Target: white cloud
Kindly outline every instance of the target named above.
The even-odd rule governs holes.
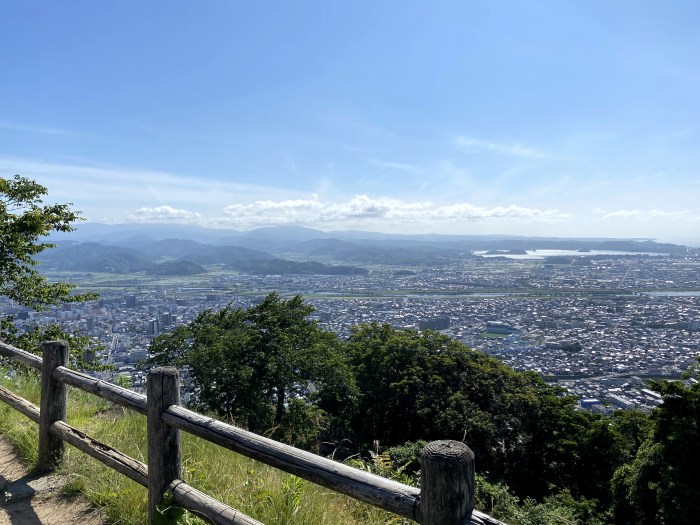
[[[551,157],[543,152],[527,147],[522,144],[512,144],[487,141],[465,136],[459,136],[454,139],[454,146],[463,151],[471,153],[490,152],[503,155],[535,159],[541,159]]]
[[[668,212],[656,209],[644,210],[635,209],[631,210],[622,209],[613,211],[609,211],[601,209],[597,209],[594,211],[604,219],[622,219],[645,220],[668,218],[684,219],[690,217],[691,213],[689,210],[685,210],[676,212]]]
[[[200,213],[188,211],[183,209],[177,209],[167,205],[155,207],[144,207],[139,209],[134,213],[127,217],[127,222],[151,222],[160,223],[167,222],[190,223],[199,221],[202,217]]]
[[[506,206],[508,207],[499,206],[491,208],[474,206],[470,204],[464,203],[462,204],[457,204],[442,206],[437,209],[438,213],[447,217],[474,219],[532,219],[548,221],[567,219],[572,215],[560,212],[558,209],[547,209],[543,210],[535,208],[530,208],[514,205]]]
[[[395,224],[420,222],[429,223],[437,223],[465,221],[520,220],[549,221],[565,220],[571,216],[553,208],[544,210],[513,205],[505,207],[481,207],[466,203],[440,205],[427,201],[409,201],[387,198],[372,198],[366,195],[358,195],[344,202],[322,201],[315,199],[306,199],[275,201],[258,201],[247,204],[235,204],[227,206],[224,210],[225,216],[217,222],[235,227],[244,228],[277,224],[292,224],[342,226],[353,226],[383,223]]]

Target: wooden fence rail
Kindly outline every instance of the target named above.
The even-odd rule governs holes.
[[[45,471],[55,470],[61,462],[65,442],[147,488],[149,524],[155,523],[158,506],[166,493],[170,493],[174,503],[217,525],[263,525],[241,512],[214,499],[182,481],[181,430],[327,488],[425,525],[505,525],[497,520],[474,509],[474,454],[465,444],[455,441],[437,441],[429,443],[422,451],[420,490],[272,440],[199,414],[180,406],[179,374],[176,369],[168,367],[153,369],[147,376],[147,396],[89,376],[67,368],[68,348],[64,341],[50,341],[43,344],[43,359],[0,341],[0,355],[41,371],[41,409],[5,388],[0,387],[0,400],[39,424],[39,446],[38,469]],[[67,384],[147,416],[148,466],[94,439],[66,423],[66,397]]]

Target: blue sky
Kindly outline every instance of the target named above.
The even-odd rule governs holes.
[[[418,1],[286,2],[182,1],[60,2],[27,0],[0,4],[4,27],[0,35],[0,176],[25,175],[48,185],[51,200],[72,202],[91,222],[181,222],[239,229],[278,224],[296,224],[323,229],[361,229],[390,232],[642,237],[700,245],[700,4],[696,1]]]

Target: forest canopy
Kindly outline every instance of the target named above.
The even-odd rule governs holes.
[[[255,431],[314,451],[342,457],[374,450],[401,457],[400,471],[415,465],[415,444],[434,439],[454,439],[466,442],[475,452],[487,498],[522,502],[523,506],[502,505],[490,510],[506,520],[524,509],[550,516],[569,516],[576,523],[622,523],[627,524],[690,523],[700,510],[699,482],[694,474],[700,466],[696,443],[700,419],[700,387],[697,382],[656,383],[652,386],[664,396],[665,402],[649,416],[641,412],[618,412],[608,417],[578,410],[574,399],[530,372],[519,373],[490,357],[436,331],[399,330],[387,324],[357,325],[347,341],[321,329],[308,315],[314,310],[299,296],[287,300],[274,293],[249,309],[227,307],[220,311],[205,311],[189,324],[154,339],[148,366],[173,365],[180,367],[196,393],[194,404]]]

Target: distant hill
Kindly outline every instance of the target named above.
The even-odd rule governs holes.
[[[138,250],[130,247],[108,245],[92,242],[81,243],[69,242],[61,243],[54,249],[44,251],[39,257],[42,269],[110,273],[129,273],[146,272],[150,274],[163,276],[194,275],[206,272],[204,265],[220,265],[237,271],[260,274],[349,275],[364,275],[368,273],[366,269],[355,266],[341,265],[330,265],[315,261],[290,261],[276,257],[266,252],[252,250],[236,246],[215,246],[187,240],[170,239],[159,241],[149,241],[140,237],[124,240],[125,244],[139,248]],[[181,256],[174,260],[158,263],[156,261],[165,257],[171,258]]]
[[[185,276],[202,274],[208,272],[205,268],[190,261],[170,261],[154,265],[148,272],[149,274],[159,276]]]
[[[188,261],[200,266],[219,265],[240,271],[275,274],[287,273],[308,274],[362,274],[365,270],[357,267],[374,264],[417,267],[445,265],[475,257],[474,252],[485,252],[498,255],[522,254],[530,250],[569,250],[581,253],[603,251],[684,254],[690,251],[687,247],[644,239],[583,239],[458,235],[397,235],[354,231],[328,232],[295,226],[278,226],[243,232],[178,225],[141,225],[137,224],[111,225],[81,225],[82,235],[65,234],[60,248],[44,252],[39,258],[49,269],[75,270],[119,273],[151,271],[153,264],[166,261]],[[107,239],[96,242],[94,238]],[[585,258],[596,256],[593,252]]]
[[[323,239],[296,243],[286,248],[286,252],[313,257],[327,257],[346,263],[365,264],[405,265],[412,266],[444,265],[472,256],[467,252],[458,250],[427,246],[421,246],[411,247],[387,245],[370,245],[333,239]]]
[[[118,242],[119,246],[135,250],[155,260],[162,258],[187,260],[199,264],[231,264],[237,261],[262,260],[275,259],[274,255],[258,250],[253,250],[238,246],[219,246],[195,241],[188,239],[171,239],[155,240],[146,236],[134,236]]]
[[[91,243],[71,244],[44,251],[37,258],[44,269],[114,273],[127,273],[147,271],[153,267],[153,263],[147,256],[132,249],[89,242]]]
[[[191,261],[201,265],[216,264],[230,265],[243,262],[273,260],[277,258],[269,253],[257,250],[253,250],[237,246],[223,246],[201,245],[196,249],[181,256],[181,259]]]
[[[335,242],[337,249],[344,242],[359,246],[416,248],[420,247],[439,248],[461,252],[469,251],[557,249],[578,250],[608,250],[632,252],[669,253],[684,253],[688,248],[679,245],[656,242],[650,239],[624,238],[620,239],[596,238],[529,237],[502,235],[491,235],[393,234],[353,230],[324,232],[320,230],[292,225],[285,225],[259,228],[245,232],[229,229],[217,229],[198,226],[175,224],[141,224],[133,223],[110,225],[94,223],[83,223],[73,232],[52,234],[51,241],[66,241],[95,242],[148,250],[148,243],[178,240],[191,241],[200,245],[235,246],[280,255],[291,249],[302,250],[301,243],[311,243],[322,249],[318,241],[328,241],[325,250]],[[187,246],[183,244],[178,249],[186,250]],[[174,252],[168,257],[179,257]]]
[[[143,235],[139,235],[119,241],[113,244],[120,246],[133,249],[154,258],[165,257],[180,258],[187,254],[194,253],[202,249],[208,249],[210,245],[187,239],[170,239],[156,240],[150,237]]]
[[[188,239],[206,243],[212,243],[223,237],[233,237],[242,234],[238,231],[230,229],[215,229],[192,225],[148,223],[128,223],[112,225],[86,222],[77,224],[75,232],[53,232],[50,239],[54,241],[77,240],[84,242],[102,242],[106,244],[115,244],[121,241],[138,236],[146,236],[155,240],[172,239]]]
[[[281,242],[306,241],[316,239],[322,239],[332,237],[328,233],[318,230],[299,226],[285,225],[283,226],[265,227],[252,230],[241,235],[239,239],[248,239],[253,238],[260,239],[264,239]]]
[[[362,245],[344,240],[334,238],[316,239],[292,243],[286,247],[286,252],[309,256],[329,256],[342,257],[346,254],[351,252]]]

